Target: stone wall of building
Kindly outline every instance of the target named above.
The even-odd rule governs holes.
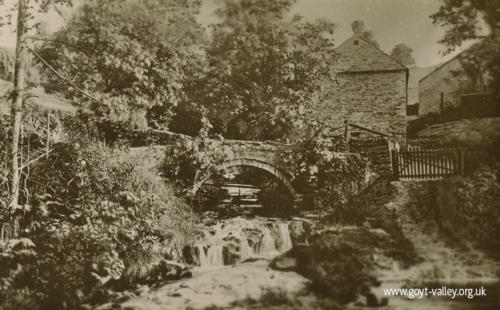
[[[407,79],[405,70],[397,71],[363,72],[355,72],[339,73],[336,81],[329,81],[325,83],[323,95],[317,107],[313,108],[311,114],[329,128],[343,126],[345,119],[354,124],[369,128],[384,133],[396,136],[399,143],[404,145],[406,141],[406,83]]]
[[[465,92],[472,86],[470,81],[462,72],[462,66],[459,58],[457,57],[446,63],[419,81],[419,116],[422,116],[432,112],[434,113],[438,113],[449,107],[456,106],[460,103],[460,94]],[[443,98],[441,101],[441,95]]]

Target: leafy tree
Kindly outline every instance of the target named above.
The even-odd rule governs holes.
[[[229,138],[248,139],[277,139],[286,137],[292,130],[294,123],[303,108],[313,101],[321,79],[329,76],[335,58],[331,36],[334,28],[333,24],[322,20],[311,23],[303,21],[298,15],[290,19],[287,14],[294,2],[293,0],[271,1],[246,0],[232,1],[222,1],[222,6],[217,12],[220,21],[213,26],[212,39],[207,49],[208,68],[204,77],[193,84],[193,101],[201,103],[207,110],[208,116],[215,130]]]
[[[412,55],[413,50],[411,48],[404,44],[399,44],[393,47],[390,55],[393,59],[402,64],[406,66],[410,66],[415,65],[415,60]]]
[[[21,123],[23,115],[23,101],[26,94],[26,88],[25,84],[27,64],[26,47],[26,42],[27,34],[34,26],[30,21],[34,19],[33,10],[37,5],[40,12],[47,12],[49,6],[59,4],[67,4],[71,5],[71,0],[39,0],[35,1],[25,0],[17,0],[17,10],[16,45],[14,65],[14,88],[11,94],[12,100],[12,107],[11,112],[12,124],[10,137],[11,143],[9,160],[10,162],[9,191],[10,196],[8,206],[8,222],[12,223],[13,229],[13,236],[17,236],[19,224],[17,213],[20,209],[18,205],[20,182],[20,174],[18,150],[19,146],[21,127]],[[5,17],[9,24],[12,15],[8,14],[4,16],[4,9],[0,17],[0,26],[3,26]],[[0,5],[4,5],[4,1],[0,1]]]
[[[194,138],[179,137],[174,145],[166,149],[163,163],[160,168],[162,176],[175,185],[179,195],[185,197],[189,201],[191,205],[201,211],[203,207],[210,205],[214,206],[219,203],[223,193],[220,188],[224,181],[223,172],[220,168],[221,164],[233,156],[233,152],[229,146],[223,144],[223,140],[209,139],[207,124],[205,121],[199,135]],[[203,184],[210,179],[215,187],[211,188],[204,188]]]
[[[151,125],[161,126],[168,119],[170,108],[181,102],[186,98],[183,87],[185,79],[191,75],[190,67],[200,65],[201,58],[198,46],[203,43],[204,31],[195,19],[201,2],[194,0],[150,0],[146,1],[132,0],[97,0],[85,3],[63,29],[58,32],[39,48],[40,52],[57,70],[70,77],[74,83],[86,91],[98,97],[104,104],[89,100],[74,89],[63,84],[51,73],[47,73],[47,87],[53,90],[62,91],[69,97],[78,99],[84,107],[89,108],[99,117],[125,121],[136,118],[144,120],[145,111],[154,107],[163,107],[161,115],[154,113],[150,114],[158,117],[161,121],[149,120]]]
[[[446,31],[440,42],[447,47],[447,52],[451,52],[468,40],[479,40],[479,42],[472,46],[462,58],[466,71],[482,74],[488,72],[489,79],[488,83],[497,101],[500,99],[500,1],[496,0],[441,0],[442,4],[438,12],[431,16],[434,23],[445,27]],[[486,29],[482,28],[485,24]]]
[[[377,47],[379,47],[379,43],[375,40],[373,31],[369,30],[366,30],[365,27],[364,22],[360,20],[355,20],[357,21],[352,22],[351,26],[353,33],[359,36],[369,42],[373,45]]]

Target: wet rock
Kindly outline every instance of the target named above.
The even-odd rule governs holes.
[[[365,301],[367,307],[377,307],[379,306],[378,301],[376,297],[373,293],[366,293],[365,295],[366,301],[366,303]]]
[[[240,248],[239,244],[235,241],[230,241],[232,242],[229,242],[224,245],[222,250],[223,254],[224,265],[233,265],[239,262],[241,257],[240,254]]]
[[[372,273],[374,269],[374,262],[371,254],[374,247],[385,241],[378,236],[365,229],[354,229],[339,231],[326,231],[311,238],[310,245],[298,245],[288,252],[284,256],[295,259],[297,265],[294,270],[312,280],[317,288],[342,303],[353,302],[361,292],[362,287],[371,286],[376,282]],[[284,259],[274,261],[275,266],[279,262],[285,264]],[[295,260],[288,260],[287,264],[293,264]]]
[[[243,228],[243,231],[248,241],[249,246],[255,250],[256,252],[262,242],[263,234],[259,229],[246,228]]]
[[[382,307],[388,305],[388,298],[385,296],[378,296],[372,292],[369,292],[364,294],[366,299],[366,306],[369,307]]]
[[[189,270],[183,270],[181,273],[180,278],[191,278],[193,276],[191,271]]]
[[[311,230],[311,224],[307,221],[298,221],[298,220],[289,223],[289,227],[290,237],[294,245],[298,244],[302,244],[305,243],[310,234]]]
[[[188,267],[185,265],[174,261],[163,259],[153,268],[149,274],[149,277],[142,282],[145,284],[152,284],[160,282],[168,281],[173,280],[178,280],[182,278],[188,274],[190,274]]]
[[[183,249],[182,253],[183,257],[183,261],[188,264],[191,265],[199,266],[200,264],[200,251],[198,247],[187,246]]]
[[[365,302],[364,303],[361,299],[361,297],[359,298],[352,304],[356,307],[364,307],[366,305]]]
[[[209,219],[203,223],[205,224],[203,225],[208,226],[213,226],[217,224],[217,221],[214,219]]]
[[[135,293],[140,296],[145,296],[150,293],[150,287],[146,285],[141,285],[136,289]]]
[[[296,258],[284,256],[283,255],[275,258],[271,261],[270,266],[273,269],[283,271],[292,271],[296,269],[298,265],[298,262]]]

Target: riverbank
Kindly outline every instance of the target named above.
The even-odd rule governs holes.
[[[275,265],[279,265],[280,260],[295,260],[297,265],[287,270],[293,270],[312,280],[318,291],[351,308],[367,306],[393,306],[398,309],[498,309],[500,302],[496,296],[500,296],[500,261],[477,245],[466,239],[459,239],[445,230],[441,223],[442,215],[438,207],[432,202],[433,196],[432,189],[435,184],[423,182],[387,182],[378,183],[364,192],[355,202],[342,211],[333,213],[318,226],[324,228],[309,238],[310,244],[304,247],[295,248],[275,260]],[[467,289],[484,287],[488,293],[486,297],[454,299],[450,297],[427,297],[417,300],[399,297],[389,297],[384,294],[384,289],[410,288],[434,288],[443,286]]]
[[[427,214],[431,209],[421,206],[429,203],[423,194],[426,183],[388,182],[378,182],[339,214],[335,212],[315,217],[310,213],[306,218],[274,219],[259,217],[240,217],[221,220],[207,218],[201,223],[198,243],[187,251],[193,264],[192,277],[169,283],[155,289],[144,286],[122,301],[101,306],[97,309],[332,309],[362,309],[366,307],[386,307],[383,309],[496,309],[500,304],[493,296],[500,296],[499,284],[500,263],[471,243],[460,242],[443,232],[434,214]],[[463,299],[444,297],[426,297],[415,299],[385,295],[384,289],[411,288],[434,288],[442,286],[457,288],[486,288],[488,298]]]

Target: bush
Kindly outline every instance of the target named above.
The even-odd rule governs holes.
[[[194,206],[200,209],[207,206],[216,206],[223,197],[225,192],[220,190],[220,186],[223,181],[223,176],[219,166],[230,157],[232,152],[229,146],[224,146],[222,141],[210,139],[206,136],[201,136],[194,138],[186,138],[178,139],[176,143],[171,147],[167,148],[164,160],[160,169],[163,177],[164,177],[175,185],[178,195],[185,196],[190,202]],[[209,180],[215,186],[207,187],[202,185]]]
[[[288,252],[285,256],[296,258],[298,262],[297,272],[312,280],[316,290],[334,299],[343,304],[355,300],[356,296],[361,293],[364,287],[376,284],[374,274],[375,264],[373,252],[381,248],[388,252],[392,246],[385,235],[376,234],[364,228],[358,229],[347,229],[343,231],[326,231],[318,235],[314,235],[309,245],[297,247]]]
[[[500,167],[497,163],[495,166],[482,166],[469,177],[457,177],[443,180],[437,183],[436,197],[436,201],[441,221],[442,227],[452,235],[461,239],[475,242],[492,253],[500,256],[500,241],[498,237],[500,234],[500,208],[498,203],[500,195]]]
[[[26,303],[35,303],[34,309],[71,309],[94,296],[102,295],[103,288],[127,287],[150,276],[148,275],[163,258],[175,259],[182,248],[194,238],[194,218],[190,210],[164,183],[134,160],[124,159],[119,152],[94,143],[81,144],[71,143],[57,145],[48,158],[32,167],[29,178],[25,180],[26,188],[24,200],[31,204],[24,206],[21,221],[21,237],[27,242],[11,245],[3,245],[0,260],[2,265],[0,299],[6,301],[0,306],[6,309],[15,309],[22,300],[22,289],[31,292]]]
[[[294,187],[301,190],[305,193],[310,192],[314,192],[317,199],[324,206],[340,206],[344,205],[362,189],[367,185],[368,160],[364,158],[358,153],[347,153],[344,144],[342,140],[336,140],[326,136],[314,135],[313,136],[305,138],[295,144],[291,150],[287,149],[281,151],[280,158],[282,158],[281,167],[282,170],[292,172],[292,180]]]

